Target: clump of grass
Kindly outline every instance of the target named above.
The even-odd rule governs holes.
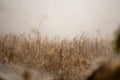
[[[31,36],[30,34],[26,36],[24,34],[22,35],[9,34],[4,36],[0,36],[0,60],[3,62],[8,63],[17,64],[21,65],[38,69],[42,69],[46,70],[50,73],[54,74],[55,76],[55,80],[79,80],[87,76],[90,72],[92,70],[101,62],[105,60],[106,59],[110,58],[111,54],[113,53],[111,41],[102,39],[95,37],[96,38],[91,38],[84,34],[71,40],[65,38],[61,40],[62,39],[57,38],[50,40],[46,37],[46,38],[41,37],[40,33],[38,31],[35,36]]]

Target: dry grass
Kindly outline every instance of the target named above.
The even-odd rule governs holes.
[[[35,36],[34,34],[34,37],[30,35],[25,36],[25,34],[20,35],[10,34],[2,36],[1,34],[0,39],[0,60],[3,62],[11,64],[16,64],[20,65],[34,68],[39,70],[42,69],[47,71],[50,73],[55,75],[55,80],[79,80],[84,78],[90,74],[92,70],[98,66],[101,62],[106,60],[110,58],[113,53],[112,44],[109,40],[105,40],[95,37],[96,38],[91,38],[85,35],[84,34],[78,37],[76,37],[72,40],[67,39],[65,38],[61,40],[62,39],[57,38],[50,40],[47,38],[42,38],[39,32],[37,32]]]

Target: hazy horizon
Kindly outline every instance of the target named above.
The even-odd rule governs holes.
[[[35,28],[39,28],[42,35],[45,35],[51,37],[58,35],[61,36],[73,37],[82,33],[82,32],[93,33],[93,34],[98,32],[96,31],[99,30],[102,35],[109,35],[109,36],[113,35],[114,31],[116,30],[120,23],[120,0],[0,0],[0,33],[6,33],[13,32],[17,33],[28,32],[32,29]]]

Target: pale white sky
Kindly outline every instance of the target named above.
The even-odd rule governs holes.
[[[93,33],[97,31],[98,29],[101,30],[101,33],[111,35],[116,29],[120,23],[120,0],[0,0],[0,33],[5,33],[12,32],[19,33],[23,32],[27,32],[31,30],[31,28],[35,28],[40,27],[39,29],[43,35],[52,36],[58,35],[63,36],[68,36],[72,37],[78,35],[82,32],[84,31],[86,32]]]

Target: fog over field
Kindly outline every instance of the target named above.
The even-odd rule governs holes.
[[[34,28],[39,28],[39,29],[42,34],[42,35],[46,35],[50,37],[52,37],[56,35],[72,37],[81,34],[81,32],[96,33],[98,29],[102,34],[106,36],[106,35],[111,36],[119,25],[120,23],[120,0],[0,0],[0,34],[12,32],[18,33],[27,32]]]

